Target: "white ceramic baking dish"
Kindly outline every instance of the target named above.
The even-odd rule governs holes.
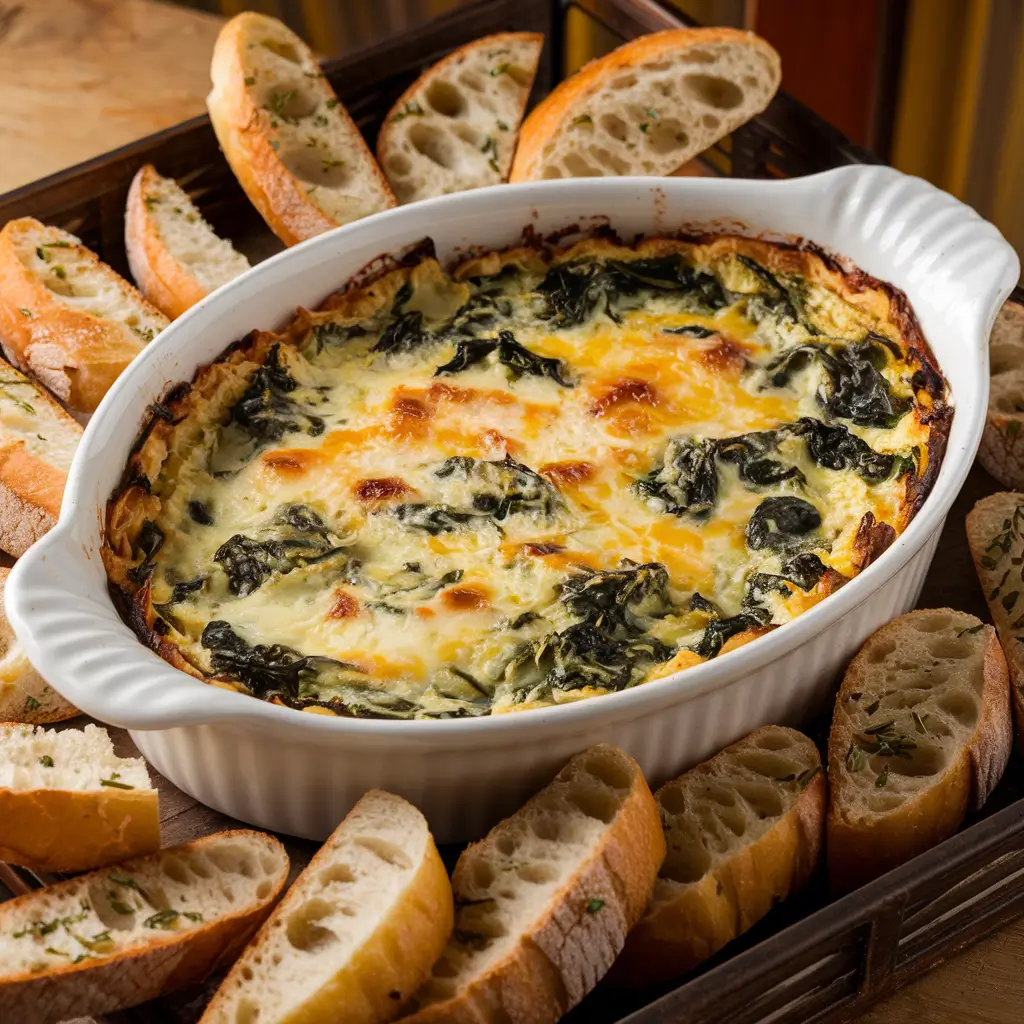
[[[988,390],[987,338],[994,316],[1019,275],[1018,259],[996,229],[954,199],[923,182],[886,168],[857,166],[790,181],[683,179],[588,179],[487,188],[392,210],[308,241],[261,264],[181,317],[131,365],[107,395],[84,434],[71,470],[59,524],[16,565],[7,587],[7,613],[34,666],[66,698],[103,722],[128,728],[144,755],[171,781],[203,802],[247,822],[300,836],[323,839],[366,788],[380,787],[402,794],[422,808],[442,842],[475,836],[515,806],[574,752],[597,741],[616,743],[637,757],[652,783],[667,778],[765,722],[800,723],[825,704],[841,667],[873,629],[915,604],[946,514],[971,465],[983,426]],[[149,404],[254,327],[275,328],[299,305],[313,306],[374,258],[430,235],[443,262],[472,246],[501,248],[517,242],[527,224],[540,232],[609,222],[623,237],[705,227],[812,240],[906,291],[952,389],[956,410],[942,471],[920,514],[880,560],[823,603],[762,639],[701,666],[624,692],[554,708],[480,719],[406,722],[343,719],[306,714],[205,684],[169,666],[140,643],[113,608],[99,554],[105,503],[118,481]]]

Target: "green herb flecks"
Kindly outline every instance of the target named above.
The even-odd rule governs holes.
[[[39,758],[39,764],[45,767],[52,768],[55,763],[53,759],[50,755],[44,755]]]
[[[496,142],[492,136],[486,136],[483,144],[480,149],[485,155],[489,155],[488,164],[495,173],[500,173],[500,169],[498,163],[498,154]]]
[[[985,623],[980,623],[975,626],[965,628],[957,631],[956,636],[958,637],[962,637],[966,635],[973,635],[978,633],[985,628]]]
[[[144,927],[152,929],[169,930],[173,928],[181,915],[178,911],[171,908],[167,908],[156,913],[145,919],[143,922]]]
[[[491,77],[497,77],[510,71],[510,62],[501,62],[494,67],[489,72]]]
[[[570,123],[570,127],[577,127],[585,125],[593,125],[593,120],[590,114],[580,114],[573,118]]]
[[[409,117],[420,116],[424,116],[424,111],[421,105],[417,102],[413,101],[412,102],[406,101],[401,110],[391,116],[391,120],[393,123],[401,121]]]
[[[597,898],[593,898],[587,901],[585,909],[588,914],[595,914],[604,908],[606,904],[604,900]]]

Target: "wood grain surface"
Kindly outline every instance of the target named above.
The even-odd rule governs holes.
[[[209,84],[209,58],[221,20],[209,15],[146,0],[0,0],[0,192],[6,191],[203,112]]]
[[[212,16],[143,0],[0,0],[0,193],[202,112],[208,85],[208,59],[219,24]],[[1024,1019],[1024,923],[1018,922],[961,953],[874,1008],[861,1018],[862,1024],[1017,1024]],[[994,488],[994,483],[976,468],[967,491],[952,512],[922,601],[932,606],[952,604],[986,616],[963,539],[963,516],[974,497]],[[171,845],[224,826],[229,821],[160,780],[164,843]],[[144,1009],[131,1020],[151,1020]],[[123,733],[117,743],[131,745]],[[302,864],[302,845],[294,848]]]

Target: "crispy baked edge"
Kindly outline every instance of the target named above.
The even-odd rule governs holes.
[[[609,229],[598,229],[592,236],[565,247],[559,244],[576,229],[568,228],[544,239],[525,231],[523,245],[467,256],[447,272],[453,281],[496,272],[511,262],[549,265],[587,255],[608,255],[623,248],[646,257],[706,248],[710,255],[733,252],[750,256],[772,273],[804,278],[829,290],[891,329],[886,336],[900,344],[916,374],[913,413],[929,432],[922,450],[924,468],[911,481],[900,500],[899,531],[877,524],[869,511],[862,517],[855,548],[860,553],[858,574],[874,562],[907,527],[932,490],[945,455],[954,410],[947,401],[946,382],[905,293],[807,241],[787,242],[716,233],[640,239],[628,245]],[[191,382],[179,382],[169,387],[161,400],[149,407],[120,483],[108,501],[104,517],[104,541],[101,551],[114,604],[141,641],[171,665],[210,683],[244,691],[235,681],[202,672],[154,628],[157,618],[149,601],[149,582],[133,583],[128,577],[133,546],[153,500],[142,464],[147,445],[165,443],[177,425],[191,416],[216,388],[217,367],[232,366],[238,383],[247,382],[249,373],[239,374],[240,364],[261,364],[274,344],[298,344],[316,323],[327,320],[358,323],[389,303],[418,266],[435,257],[432,240],[423,239],[398,256],[381,256],[352,276],[343,288],[328,295],[314,312],[300,308],[281,332],[253,331],[227,347],[219,357],[197,369]],[[139,505],[132,517],[133,532],[118,530],[120,552],[114,549],[111,522],[115,512],[130,507],[133,494]],[[827,586],[826,598],[848,581],[846,577]]]

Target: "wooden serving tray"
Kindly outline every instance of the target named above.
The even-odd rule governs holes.
[[[988,806],[952,839],[841,900],[830,900],[822,878],[782,905],[693,974],[655,990],[623,998],[599,989],[564,1019],[569,1024],[815,1024],[852,1021],[872,1003],[1024,911],[1024,761],[1018,753]],[[184,185],[216,228],[256,262],[281,248],[243,195],[220,153],[207,117],[200,117],[0,197],[0,223],[27,214],[73,231],[115,268],[127,273],[123,242],[123,209],[128,186],[138,167],[149,161]],[[403,35],[325,65],[329,79],[368,139],[372,141],[388,108],[424,67],[463,43],[495,31],[529,30],[545,32],[546,44],[533,98],[544,95],[562,76],[562,50],[567,17],[585,18],[610,42],[684,24],[681,14],[659,0],[479,0]],[[794,177],[853,162],[875,160],[792,98],[781,93],[765,112],[701,157],[700,173],[750,177]],[[989,618],[965,542],[964,517],[976,500],[1001,488],[977,465],[951,511],[919,607],[951,606]],[[157,775],[165,846],[240,824],[199,804]],[[198,1019],[218,978],[206,985],[106,1018],[104,1024],[188,1024]],[[0,864],[0,901],[54,880]],[[317,844],[283,836],[296,874],[308,861]],[[120,754],[138,754],[128,734],[112,729]],[[828,722],[803,724],[820,743],[826,738]],[[441,850],[451,867],[460,848]],[[65,727],[82,727],[82,718]]]

